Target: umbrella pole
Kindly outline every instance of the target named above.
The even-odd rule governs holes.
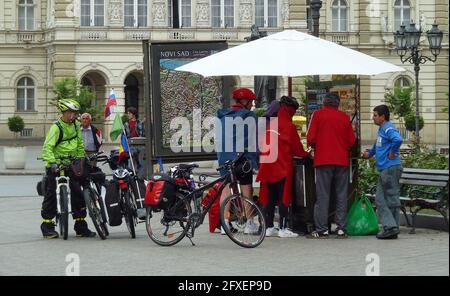
[[[292,77],[288,77],[288,96],[292,96]]]

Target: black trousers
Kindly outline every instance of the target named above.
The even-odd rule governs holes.
[[[56,175],[51,172],[51,169],[47,169],[46,173],[47,175],[47,183],[46,190],[41,210],[41,215],[43,219],[47,219],[51,220],[56,216],[57,210],[56,180]],[[74,219],[86,217],[86,205],[85,203],[81,185],[78,181],[71,177],[70,176],[69,188],[70,186],[72,215]]]
[[[269,198],[267,204],[265,208],[266,224],[268,228],[274,227],[275,207],[278,201],[279,215],[280,220],[279,225],[280,229],[287,227],[287,223],[288,209],[283,205],[282,198],[286,179],[284,177],[281,181],[274,183],[268,183]]]

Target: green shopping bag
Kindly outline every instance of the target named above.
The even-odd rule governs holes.
[[[378,222],[376,214],[368,197],[364,196],[357,199],[353,204],[348,214],[347,219],[347,231],[348,235],[355,236],[373,235],[378,233],[379,229]]]

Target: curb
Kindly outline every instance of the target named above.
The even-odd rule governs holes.
[[[43,175],[44,173],[44,171],[10,171],[4,170],[6,171],[0,171],[0,176],[34,176]]]

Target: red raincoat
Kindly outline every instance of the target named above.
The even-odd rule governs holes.
[[[270,124],[266,131],[266,136],[262,145],[269,148],[269,152],[261,153],[262,157],[269,154],[274,149],[278,149],[278,154],[275,162],[267,163],[261,159],[260,168],[256,180],[261,182],[261,185],[259,199],[262,205],[266,205],[268,200],[268,183],[273,183],[281,181],[284,178],[286,178],[283,194],[282,201],[285,206],[289,206],[292,199],[293,175],[293,160],[294,156],[303,157],[307,157],[308,153],[304,150],[295,126],[291,120],[295,113],[295,109],[291,107],[281,106],[278,115],[278,144],[270,143],[270,133],[276,133],[276,131],[271,129]]]

